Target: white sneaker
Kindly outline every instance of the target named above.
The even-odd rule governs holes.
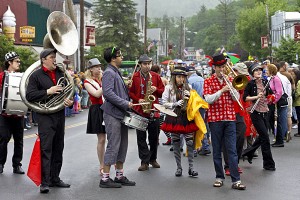
[[[293,126],[292,129],[297,129],[298,127],[297,123],[296,125]]]

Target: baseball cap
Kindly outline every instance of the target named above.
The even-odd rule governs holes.
[[[248,69],[246,65],[243,63],[237,63],[232,67],[235,71],[236,70],[241,74],[245,75],[249,75]]]
[[[47,56],[53,52],[54,53],[58,52],[57,51],[56,49],[48,48],[46,49],[44,49],[40,54],[40,59],[47,57]]]

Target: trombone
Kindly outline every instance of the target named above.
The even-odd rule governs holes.
[[[232,82],[232,86],[237,90],[243,90],[247,85],[249,81],[247,77],[245,76],[247,75],[237,75],[236,73],[229,64],[228,61],[226,65],[226,66],[228,70],[227,71],[229,70],[231,72],[228,74],[232,73],[234,77],[233,81]]]
[[[233,95],[241,109],[241,110],[245,110],[244,109],[241,103],[235,94],[232,87],[233,87],[230,82],[228,79],[227,81],[227,79],[223,73],[221,71],[221,74],[223,78],[224,79],[226,84],[229,88],[232,95]]]

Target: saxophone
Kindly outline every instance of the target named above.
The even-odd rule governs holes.
[[[183,84],[182,91],[182,96],[183,104],[181,108],[181,111],[184,112],[187,110],[187,106],[189,99],[189,97],[185,96],[184,93],[185,90],[189,90],[189,87],[187,83],[186,82]]]
[[[152,81],[152,77],[150,73],[149,74],[149,81],[148,79],[146,86],[147,84],[146,89],[146,93],[144,97],[145,102],[147,102],[150,104],[145,104],[141,105],[144,113],[149,114],[151,110],[153,102],[157,99],[156,98],[154,95],[153,96],[151,91]]]

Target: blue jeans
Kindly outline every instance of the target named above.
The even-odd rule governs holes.
[[[282,144],[284,143],[283,138],[284,138],[286,133],[287,133],[288,128],[287,127],[287,108],[289,107],[285,106],[287,107],[282,107],[278,108],[277,106],[277,116],[278,114],[277,121],[277,127],[276,140],[276,144]]]
[[[210,150],[209,138],[210,134],[210,130],[208,125],[206,121],[205,120],[206,129],[207,127],[207,132],[204,136],[204,137],[202,141],[202,150]],[[205,109],[201,108],[199,110],[201,115],[204,120],[205,118]]]
[[[240,180],[240,176],[238,172],[238,158],[236,148],[236,122],[234,121],[221,121],[217,122],[210,122],[209,125],[211,133],[212,144],[213,150],[213,158],[215,169],[216,174],[216,178],[223,179],[225,179],[222,162],[222,145],[225,141],[225,145],[227,149],[228,157],[228,163],[232,182],[235,182]]]

